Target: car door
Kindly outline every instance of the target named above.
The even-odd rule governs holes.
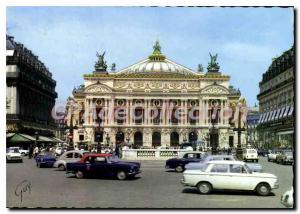
[[[95,157],[93,167],[93,172],[99,176],[107,175],[108,171],[107,173],[107,165],[106,158],[104,157]]]
[[[211,169],[209,175],[209,182],[211,182],[213,186],[213,188],[218,189],[227,189],[228,187],[228,180],[230,179],[230,175],[228,171],[229,165],[227,164],[214,164]]]
[[[229,188],[229,189],[240,190],[250,190],[252,186],[253,179],[250,175],[250,174],[245,167],[241,164],[230,164],[229,169],[229,178],[227,183]]]

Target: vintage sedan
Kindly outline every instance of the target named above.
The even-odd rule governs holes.
[[[188,169],[195,169],[202,168],[202,166],[206,164],[209,161],[216,160],[220,160],[231,161],[238,160],[232,155],[205,155],[201,161],[199,162],[192,162],[185,165],[185,168]],[[250,171],[257,172],[262,172],[263,170],[261,164],[255,163],[247,163],[247,166],[252,170]]]
[[[184,154],[182,158],[172,158],[167,160],[165,166],[166,169],[175,169],[176,172],[183,172],[185,169],[185,165],[192,162],[198,162],[202,160],[204,156],[205,153],[203,152],[192,151]]]
[[[82,155],[86,154],[90,152],[83,150],[72,150],[64,153],[60,156],[54,164],[53,167],[57,168],[62,171],[64,171],[66,168],[66,164],[68,163],[77,162],[84,156]]]
[[[79,162],[71,163],[67,163],[66,174],[70,173],[75,174],[76,178],[79,178],[95,176],[95,177],[106,176],[115,177],[120,180],[124,180],[127,178],[132,178],[136,175],[140,173],[140,163],[136,162],[132,162],[122,161],[116,156],[109,154],[88,154],[83,156]]]
[[[289,150],[284,150],[280,152],[279,153],[276,157],[276,163],[283,164],[293,164],[294,162],[293,156],[293,152]]]
[[[214,189],[219,189],[242,190],[249,190],[256,191],[259,195],[266,196],[274,189],[279,188],[278,180],[276,176],[272,174],[266,173],[252,172],[250,168],[247,165],[247,164],[241,161],[208,161],[207,164],[200,169],[192,169],[186,170],[183,174],[183,179],[181,179],[181,183],[186,186],[196,187],[201,194],[206,194],[210,193]]]
[[[23,162],[23,159],[21,154],[19,150],[19,147],[9,147],[6,151],[6,162]]]
[[[42,152],[39,154],[38,154],[35,160],[36,160],[36,166],[40,168],[43,167],[52,167],[55,161],[56,161],[56,157],[52,153]]]

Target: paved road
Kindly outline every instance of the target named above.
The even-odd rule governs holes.
[[[280,188],[273,191],[273,195],[266,197],[261,197],[251,192],[222,191],[214,192],[209,195],[200,195],[195,188],[188,188],[180,185],[181,173],[164,170],[164,161],[141,161],[142,165],[142,174],[133,180],[120,181],[111,179],[78,179],[71,177],[66,177],[65,173],[52,168],[37,168],[32,160],[24,159],[24,163],[7,163],[7,207],[88,207],[107,208],[111,207],[118,208],[285,208],[280,202],[280,198],[281,194],[290,188],[293,182],[293,168],[289,165],[281,165],[267,162],[265,158],[261,158],[260,162],[266,172],[273,173],[279,177]],[[15,195],[15,188],[24,180],[31,182],[30,192],[26,186],[26,182],[21,185],[25,187],[21,203],[21,197]]]

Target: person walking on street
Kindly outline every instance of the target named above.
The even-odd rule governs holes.
[[[34,159],[35,159],[39,152],[39,149],[37,145],[34,150]]]

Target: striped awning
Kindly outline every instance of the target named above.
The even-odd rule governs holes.
[[[261,123],[263,115],[264,114],[260,114],[259,121],[258,119],[258,124]]]
[[[283,116],[287,106],[284,106],[281,111],[280,116],[279,114],[279,118],[280,120]]]
[[[293,104],[290,108],[288,115],[288,117],[293,115],[294,108]]]
[[[291,106],[287,106],[283,115],[283,117],[287,117],[290,107]]]

